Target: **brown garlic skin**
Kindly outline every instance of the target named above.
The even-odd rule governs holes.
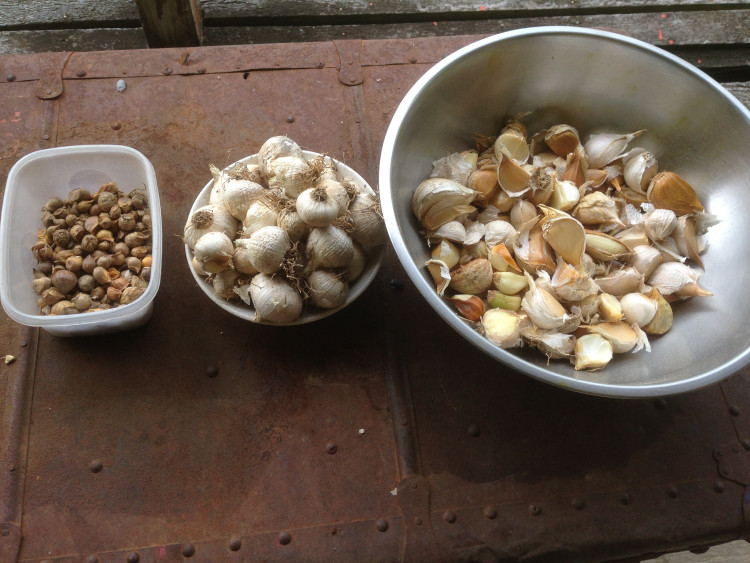
[[[89,274],[85,274],[78,278],[78,287],[82,292],[90,294],[97,286],[97,282],[93,276]]]
[[[50,279],[53,286],[57,288],[61,293],[65,295],[71,292],[77,286],[77,276],[72,272],[64,268],[53,273]]]
[[[94,252],[97,248],[99,242],[95,235],[88,234],[83,237],[80,243],[81,249],[85,252],[90,253]]]

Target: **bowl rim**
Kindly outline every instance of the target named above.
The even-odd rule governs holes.
[[[110,323],[117,320],[126,321],[130,318],[140,315],[151,306],[160,286],[163,249],[161,208],[155,171],[153,165],[141,152],[130,146],[111,144],[88,144],[82,145],[60,146],[36,150],[18,159],[11,168],[7,178],[0,221],[0,236],[3,241],[0,245],[0,266],[3,270],[2,278],[4,282],[11,251],[5,243],[9,238],[10,221],[8,219],[14,203],[16,178],[24,168],[39,160],[64,154],[126,154],[140,161],[147,179],[146,189],[149,200],[149,209],[152,219],[152,269],[149,283],[143,295],[131,303],[105,310],[58,316],[32,315],[19,310],[13,303],[9,284],[0,283],[0,299],[4,310],[11,319],[24,325],[49,329],[64,329],[74,327],[79,332],[101,323]]]
[[[385,253],[386,243],[373,247],[366,247],[367,260],[364,270],[356,280],[350,285],[346,301],[337,307],[328,309],[314,309],[318,314],[304,316],[304,308],[302,315],[294,321],[282,323],[255,319],[255,308],[243,302],[239,304],[230,303],[213,292],[206,281],[206,277],[198,274],[192,266],[193,251],[184,243],[184,247],[188,268],[199,287],[216,305],[234,316],[253,323],[268,326],[295,326],[307,324],[326,318],[343,309],[357,299],[370,285],[380,269]],[[338,166],[343,166],[347,175],[373,195],[377,195],[375,191],[361,175],[343,162],[325,154],[307,150],[302,150],[303,155],[307,158],[318,156],[324,156],[331,159]],[[189,218],[200,206],[208,204],[208,200],[214,180],[210,179],[203,187],[194,201],[188,214]],[[245,163],[257,164],[258,152],[226,165],[222,170],[226,170],[240,163]]]
[[[389,237],[399,260],[413,283],[435,312],[457,332],[488,355],[513,369],[539,380],[560,387],[588,394],[618,398],[639,398],[672,395],[696,390],[714,383],[733,374],[750,362],[750,348],[746,349],[732,359],[701,374],[677,381],[661,383],[628,385],[600,383],[582,380],[550,371],[531,363],[507,350],[497,347],[474,331],[467,331],[465,323],[456,315],[442,315],[440,307],[445,305],[417,267],[399,233],[397,215],[391,195],[391,173],[393,151],[400,127],[413,103],[422,93],[430,82],[447,67],[476,51],[497,43],[524,37],[562,35],[566,36],[575,35],[606,40],[643,50],[673,63],[715,89],[741,113],[750,124],[750,111],[734,96],[715,80],[693,65],[670,53],[643,41],[614,32],[596,29],[570,26],[537,26],[495,34],[466,45],[442,59],[424,73],[407,92],[394,113],[385,135],[380,156],[379,183],[381,194],[381,205]]]

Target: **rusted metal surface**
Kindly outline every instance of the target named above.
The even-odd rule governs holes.
[[[192,201],[209,178],[208,164],[224,165],[253,152],[272,134],[288,134],[304,147],[341,158],[375,185],[379,151],[390,117],[406,91],[430,65],[475,37],[433,39],[72,54],[60,70],[62,94],[46,101],[34,95],[36,83],[56,61],[20,56],[0,59],[0,93],[7,102],[0,123],[0,181],[17,158],[44,146],[96,143],[127,144],[143,152],[155,165],[164,215],[164,273],[151,321],[142,329],[111,336],[62,339],[0,319],[0,334],[20,359],[2,370],[0,560],[30,561],[212,561],[231,560],[410,561],[463,560],[598,561],[700,546],[747,536],[747,508],[748,372],[703,391],[657,401],[627,401],[589,397],[543,385],[502,367],[457,338],[422,301],[390,251],[374,284],[348,309],[313,325],[279,328],[248,324],[214,307],[192,281],[179,237]]]

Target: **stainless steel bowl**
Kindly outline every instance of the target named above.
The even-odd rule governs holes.
[[[750,254],[750,112],[714,80],[684,61],[651,45],[609,32],[569,27],[538,27],[500,34],[478,41],[446,57],[418,80],[397,108],[386,135],[381,156],[379,184],[383,210],[392,243],[407,273],[425,299],[455,331],[486,353],[514,369],[551,384],[591,394],[625,397],[663,396],[698,389],[728,376],[750,362],[750,330],[747,323],[750,308],[745,285],[748,274],[746,259]],[[548,359],[532,349],[500,350],[469,328],[435,292],[434,283],[422,266],[429,256],[410,206],[414,188],[430,173],[433,161],[455,151],[471,147],[474,133],[495,134],[507,118],[523,112],[533,112],[524,120],[530,132],[561,122],[577,127],[584,141],[595,130],[623,131],[649,130],[637,143],[657,154],[661,168],[676,171],[695,187],[708,211],[722,221],[710,229],[701,285],[716,294],[712,297],[693,299],[675,304],[675,325],[665,336],[651,338],[652,351],[618,355],[600,372],[575,371],[567,362]]]

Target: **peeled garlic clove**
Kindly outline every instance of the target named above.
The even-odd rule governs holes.
[[[503,271],[501,272],[494,272],[493,277],[493,286],[499,291],[507,295],[512,295],[528,288],[528,279],[523,275],[508,271]]]
[[[589,158],[589,165],[594,168],[602,168],[622,155],[631,141],[646,131],[640,130],[635,132],[627,134],[622,134],[602,133],[591,135],[585,144],[584,148]]]
[[[697,283],[700,276],[700,272],[680,262],[667,262],[659,265],[648,279],[648,283],[654,288],[658,290],[661,295],[675,295],[679,297],[700,296],[709,296],[713,294],[701,288]]]
[[[283,277],[260,273],[253,277],[246,292],[249,296],[252,304],[255,309],[257,321],[267,321],[275,323],[287,323],[296,320],[302,312],[303,301],[301,296]],[[238,289],[238,294],[242,297],[242,288]]]
[[[499,162],[504,158],[510,158],[518,164],[524,164],[528,159],[530,153],[529,146],[524,135],[518,131],[513,129],[508,129],[497,137],[493,146],[495,157]]]
[[[574,208],[580,199],[580,193],[579,189],[574,182],[555,180],[551,196],[547,204],[551,207],[567,212]]]
[[[599,312],[601,316],[605,321],[614,322],[621,321],[624,316],[621,304],[618,298],[611,294],[607,293],[603,293],[599,295]]]
[[[700,256],[699,242],[696,234],[695,223],[695,218],[690,215],[683,215],[677,219],[677,225],[671,235],[674,240],[680,253],[684,256],[686,256],[692,260],[702,268],[705,269]]]
[[[643,293],[636,292],[624,295],[620,298],[620,302],[624,318],[629,324],[635,324],[642,328],[652,321],[658,309],[658,303]]]
[[[484,313],[484,304],[481,299],[474,295],[462,294],[457,294],[451,297],[445,299],[454,305],[462,316],[468,320],[476,322],[479,321]]]
[[[580,200],[573,210],[572,215],[585,225],[615,225],[625,227],[619,217],[619,211],[615,199],[600,192],[591,192],[580,199]]]
[[[587,334],[576,339],[575,348],[575,359],[574,366],[576,370],[588,370],[593,371],[602,369],[610,362],[613,356],[613,347],[612,343],[602,336],[598,334]]]
[[[448,240],[442,240],[432,249],[431,254],[432,259],[443,261],[450,269],[457,265],[460,257],[460,252],[458,247]]]
[[[692,186],[686,181],[674,172],[665,171],[658,174],[651,180],[647,192],[648,200],[657,208],[670,209],[678,215],[684,215],[699,212],[703,212],[704,208]]]
[[[522,339],[520,333],[522,326],[528,322],[526,315],[520,315],[514,312],[498,308],[494,308],[486,311],[482,317],[481,322],[484,333],[487,339],[494,344],[505,349],[522,345]]]
[[[616,354],[628,352],[634,348],[638,342],[638,336],[634,330],[625,322],[610,322],[598,323],[594,325],[588,325],[584,327],[591,334],[597,334],[605,338],[612,346],[612,351]]]
[[[596,231],[587,230],[585,235],[586,241],[585,252],[595,259],[602,261],[610,261],[622,258],[628,255],[629,249],[623,242],[610,235]]]
[[[441,178],[430,178],[420,183],[414,193],[412,200],[412,209],[415,216],[424,227],[433,231],[445,223],[475,209],[468,205],[474,198],[476,193],[468,188],[452,180]]]
[[[516,311],[520,308],[522,297],[519,295],[510,295],[500,292],[502,291],[489,290],[487,293],[487,303],[489,308],[499,308],[511,311]]]
[[[630,267],[626,267],[611,272],[607,275],[594,278],[595,283],[598,285],[602,292],[611,294],[617,296],[621,296],[630,293],[636,292],[641,290],[644,282],[644,278],[642,274],[634,268]]]
[[[450,287],[459,293],[463,294],[478,295],[488,290],[492,286],[493,276],[493,271],[492,266],[489,260],[485,258],[478,258],[460,266],[452,272]]]
[[[536,285],[532,277],[527,272],[526,274],[529,287],[522,300],[521,307],[528,315],[533,324],[538,327],[544,329],[558,329],[562,327],[566,324],[570,317],[565,309],[555,298],[552,294]]]
[[[628,265],[634,268],[644,276],[644,279],[648,279],[656,268],[663,260],[661,252],[657,249],[649,245],[638,245],[632,249],[632,254],[628,259]]]
[[[544,136],[544,141],[552,152],[559,156],[565,157],[576,149],[580,142],[579,136],[577,130],[572,126],[565,124],[559,124],[551,127],[547,130]]]
[[[580,264],[586,245],[586,234],[584,226],[576,219],[564,212],[539,204],[539,208],[544,214],[541,225],[544,238],[556,253],[566,262],[575,266]]]
[[[645,194],[648,187],[651,181],[658,171],[658,163],[652,152],[644,151],[639,153],[627,160],[623,169],[623,176],[628,187],[638,193]]]
[[[529,182],[531,175],[526,169],[519,164],[509,155],[501,155],[499,162],[497,173],[498,182],[503,190],[509,195],[513,197],[519,197],[525,193],[530,189]]]
[[[530,344],[544,353],[548,358],[552,359],[569,358],[573,356],[575,349],[575,336],[551,330],[543,330],[530,324],[529,326],[522,327],[521,332],[523,338]]]
[[[675,212],[669,209],[656,208],[646,213],[643,217],[643,223],[647,236],[653,241],[661,241],[665,239],[670,235],[677,225],[677,218]]]

